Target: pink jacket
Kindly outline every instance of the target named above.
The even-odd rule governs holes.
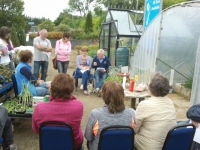
[[[60,41],[59,39],[56,43],[55,52],[57,55],[57,60],[62,61],[69,61],[70,57],[71,49],[71,43],[69,40],[67,43],[63,43],[62,38]]]
[[[61,99],[63,98],[56,99],[52,99],[54,98],[50,97],[50,102],[42,102],[38,104],[37,105],[34,110],[32,117],[32,129],[33,129],[35,133],[39,133],[39,130],[41,123],[48,121],[57,121],[68,122],[72,127],[74,132],[75,144],[76,148],[77,148],[82,144],[83,140],[83,134],[80,126],[83,114],[83,105],[81,101],[76,99],[75,97],[71,96],[70,99]]]

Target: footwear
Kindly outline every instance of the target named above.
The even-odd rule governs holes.
[[[88,91],[86,90],[85,89],[83,93],[86,95],[88,95]]]
[[[15,144],[12,144],[8,146],[5,150],[17,150],[17,148]]]
[[[97,88],[92,92],[98,94],[100,89],[98,88]]]
[[[102,90],[99,91],[97,96],[100,97],[101,97],[101,94]]]
[[[80,89],[83,90],[83,84],[81,84]]]

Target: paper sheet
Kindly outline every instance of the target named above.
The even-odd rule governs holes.
[[[102,71],[100,70],[105,70],[105,68],[97,68],[97,70]]]
[[[8,56],[1,55],[0,58],[0,64],[5,64],[10,62],[10,57]]]
[[[200,123],[198,123],[198,128],[196,128],[196,130],[193,140],[194,141],[198,143],[200,143]]]
[[[82,74],[87,70],[80,70]]]

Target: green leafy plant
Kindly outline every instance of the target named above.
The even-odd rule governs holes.
[[[124,79],[120,76],[119,75],[119,74],[121,70],[121,68],[120,70],[121,66],[117,67],[115,66],[111,66],[109,67],[108,76],[105,80],[105,82],[110,81],[115,81],[121,84],[122,83],[122,79]]]
[[[23,106],[27,106],[32,104],[32,94],[29,89],[30,89],[30,87],[31,83],[29,82],[27,83],[23,82],[22,85],[22,90],[18,97],[19,101],[19,104],[20,102]]]
[[[189,67],[189,69],[188,69],[191,75],[192,76],[188,76],[184,83],[183,82],[182,86],[190,90],[192,89],[193,79],[194,72],[194,68],[193,67]]]
[[[4,78],[7,82],[11,82],[12,80],[12,75],[14,71],[15,70],[10,70],[9,68],[4,65],[0,64],[0,75],[4,77]],[[1,80],[0,78],[0,82],[4,82]]]

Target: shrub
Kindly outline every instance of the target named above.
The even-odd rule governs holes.
[[[70,27],[69,26],[64,24],[61,24],[57,26],[57,30],[55,31],[65,32],[69,32],[70,31]]]
[[[79,29],[70,29],[71,37],[74,39],[85,39],[86,35],[83,29],[77,28]]]
[[[63,37],[63,33],[61,32],[48,32],[48,37],[46,38],[51,39],[59,39]],[[32,33],[28,35],[30,36],[29,37],[32,39],[38,36],[37,35],[36,33]]]
[[[17,34],[16,29],[12,24],[11,33],[11,40],[13,44],[14,47],[16,47],[20,46],[20,44]]]
[[[18,38],[21,45],[26,46],[27,45],[26,40],[26,35],[21,28],[18,33]]]
[[[94,45],[89,45],[88,48],[89,51],[88,54],[90,56],[93,58],[95,56],[96,56],[97,51],[99,47],[99,45],[97,44],[92,44]]]

